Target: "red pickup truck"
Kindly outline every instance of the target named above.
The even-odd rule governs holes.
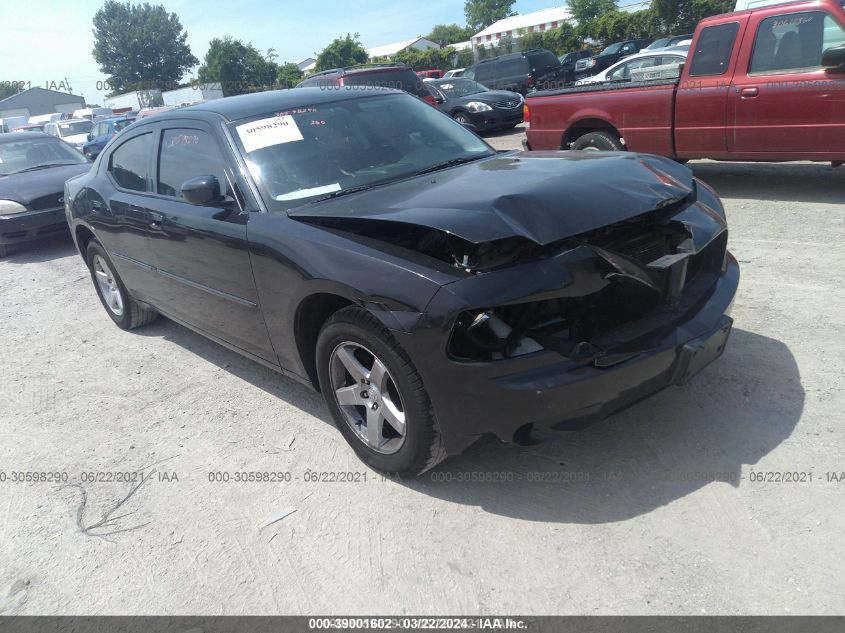
[[[525,121],[529,122],[525,145],[531,150],[571,149],[624,150],[656,154],[682,160],[695,159],[786,161],[791,160],[830,161],[837,165],[845,161],[845,0],[807,0],[710,17],[698,24],[686,62],[677,78],[530,93],[526,100]]]

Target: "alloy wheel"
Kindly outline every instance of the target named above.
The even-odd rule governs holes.
[[[340,344],[333,350],[329,363],[329,373],[333,395],[346,423],[358,438],[371,449],[383,454],[395,454],[404,444],[406,433],[406,423],[405,408],[398,387],[383,362],[370,350],[358,343],[348,341]]]
[[[105,259],[100,255],[95,255],[92,261],[93,265],[95,278],[101,295],[109,310],[116,316],[122,316],[124,307],[121,293],[114,275]]]

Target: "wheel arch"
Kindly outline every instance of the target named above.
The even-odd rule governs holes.
[[[351,305],[360,303],[348,297],[334,292],[319,291],[308,295],[301,300],[296,309],[294,319],[294,337],[297,352],[302,367],[305,371],[308,379],[316,390],[320,390],[317,372],[316,353],[316,345],[319,334],[327,320],[338,311]]]
[[[578,120],[567,128],[563,136],[561,143],[561,149],[567,150],[573,142],[584,135],[593,132],[609,132],[621,140],[623,136],[616,127],[604,119],[592,117]]]
[[[80,224],[75,227],[73,234],[77,247],[81,256],[85,259],[88,246],[92,240],[97,239],[95,233],[87,226],[83,224]]]

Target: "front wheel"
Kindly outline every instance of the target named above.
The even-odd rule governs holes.
[[[592,151],[623,151],[624,147],[620,139],[613,134],[608,132],[598,131],[585,134],[580,137],[571,145],[571,149],[575,150]]]
[[[143,307],[135,301],[117,274],[111,261],[102,245],[96,240],[91,240],[86,251],[86,259],[97,294],[109,317],[122,329],[129,330],[148,324],[156,318],[157,314],[154,310]]]
[[[316,349],[318,374],[321,391],[339,430],[361,460],[376,470],[405,477],[416,476],[433,467],[445,458],[445,450],[429,399],[420,377],[407,354],[398,344],[386,328],[365,310],[354,306],[340,311],[330,318],[319,335]]]

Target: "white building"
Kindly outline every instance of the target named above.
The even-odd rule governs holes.
[[[450,44],[448,46],[456,50],[456,51],[460,51],[467,50],[472,48],[472,40],[467,40],[467,41]]]
[[[434,48],[439,49],[440,45],[438,43],[421,36],[419,36],[413,39],[375,47],[367,50],[368,55],[371,60],[381,58],[388,58],[393,56],[402,51],[409,49],[421,50],[422,51]]]
[[[297,68],[304,74],[308,74],[314,71],[316,66],[316,59],[311,57],[307,57],[301,61],[296,64]]]
[[[123,110],[127,108],[137,111],[143,108],[160,106],[163,105],[162,94],[160,90],[155,89],[149,90],[141,90],[124,93],[110,97],[104,98],[104,106],[116,110]]]
[[[162,98],[164,106],[180,106],[218,99],[224,97],[223,91],[220,83],[211,83],[205,84],[193,81],[192,85],[169,91],[162,92]]]
[[[512,16],[498,21],[474,35],[471,39],[473,46],[490,46],[495,45],[504,37],[518,38],[524,33],[542,32],[560,27],[563,23],[571,19],[571,14],[567,6],[561,6],[541,10],[530,13]]]

